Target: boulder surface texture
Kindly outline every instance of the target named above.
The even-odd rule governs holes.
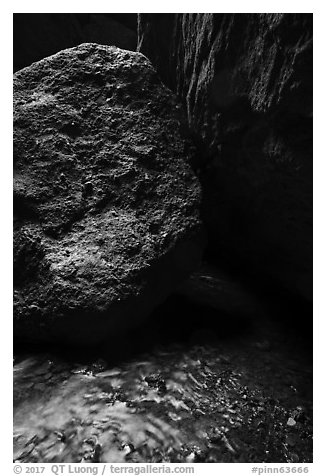
[[[172,289],[196,267],[200,259],[202,242],[199,214],[200,188],[189,164],[191,149],[181,134],[179,125],[181,110],[173,94],[160,81],[149,61],[141,54],[95,44],[83,44],[48,57],[14,74],[14,334],[18,340],[75,343],[94,343],[136,324],[170,293]]]
[[[199,172],[204,190],[203,203],[204,219],[209,231],[209,257],[220,264],[224,260],[238,268],[270,277],[289,290],[310,299],[312,295],[312,14],[140,14],[138,26],[138,49],[150,59],[165,83],[178,94],[186,109],[188,123],[202,157],[195,165]]]

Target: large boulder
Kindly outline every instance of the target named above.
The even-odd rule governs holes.
[[[195,164],[202,181],[204,192],[203,202],[204,218],[209,230],[209,257],[218,263],[225,262],[262,278],[264,274],[286,288],[307,298],[312,297],[312,14],[140,14],[138,27],[139,39],[138,49],[152,61],[164,82],[176,92],[185,105],[188,122],[201,155]]]
[[[181,110],[174,96],[160,81],[149,61],[141,54],[95,44],[84,44],[53,55],[14,74],[14,335],[18,340],[94,343],[136,324],[170,293],[172,289],[198,265],[201,256],[202,238],[199,215],[200,191],[199,185],[189,165],[191,148],[180,132]]]

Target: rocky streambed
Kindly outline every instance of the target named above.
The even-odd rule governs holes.
[[[47,351],[40,349],[36,352],[24,349],[17,350],[14,363],[14,460],[18,462],[298,462],[312,462],[312,372],[308,349],[293,328],[285,332],[281,325],[258,312],[259,320],[253,315],[226,316],[225,311],[230,294],[224,301],[224,309],[219,299],[219,310],[190,302],[188,297],[181,296],[171,298],[153,314],[145,326],[124,336],[120,343],[108,342],[96,351],[85,353],[79,350]],[[221,290],[228,296],[227,288],[232,289],[234,300],[241,299],[228,284],[219,279]],[[176,312],[180,323],[176,324]]]

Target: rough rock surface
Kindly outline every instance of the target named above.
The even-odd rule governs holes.
[[[69,14],[47,13],[28,14],[14,14],[13,18],[14,22],[14,71],[18,70],[66,48],[73,47],[85,42],[93,42],[108,45],[116,46],[120,48],[136,51],[137,41],[137,37],[136,32],[119,22],[119,20],[124,20],[124,16],[118,16],[117,21],[106,14]]]
[[[204,190],[204,217],[209,230],[209,254],[219,263],[224,259],[252,272],[265,273],[290,290],[309,298],[312,294],[312,14],[140,14],[138,27],[139,39],[138,49],[150,59],[166,84],[174,90],[184,102],[190,127],[202,156],[195,165],[199,170]]]
[[[200,187],[187,161],[191,160],[187,142],[181,135],[179,124],[181,111],[174,96],[160,81],[148,60],[141,54],[95,44],[85,44],[56,54],[14,74],[14,334],[18,340],[93,343],[133,325],[168,295],[170,291],[196,267],[200,259],[202,243],[199,215]]]

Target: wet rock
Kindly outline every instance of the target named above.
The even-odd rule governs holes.
[[[297,406],[291,413],[292,418],[296,421],[301,423],[305,421],[306,415],[305,409],[301,406]]]
[[[204,191],[203,211],[209,234],[209,257],[219,263],[224,262],[240,270],[244,265],[253,276],[272,278],[291,291],[312,299],[312,14],[139,14],[139,49],[152,61],[165,83],[175,91],[184,102],[188,123],[200,154],[194,164],[202,180]]]
[[[295,447],[297,444],[297,439],[295,435],[287,435],[286,438],[286,444],[290,446],[291,447]]]
[[[167,391],[166,384],[166,383],[163,377],[159,374],[151,374],[146,377],[145,376],[145,380],[149,386],[157,389],[160,393],[164,393]]]
[[[296,421],[291,417],[289,419],[288,417],[287,424],[288,426],[292,427],[296,425]]]
[[[202,246],[199,215],[200,189],[189,165],[190,156],[179,126],[181,118],[174,96],[159,80],[148,60],[141,54],[93,44],[85,44],[56,54],[16,73],[14,80],[14,145],[15,153],[14,176],[14,194],[20,198],[15,208],[14,243],[15,292],[14,301],[14,332],[17,339],[28,341],[56,341],[79,343],[94,343],[136,324],[170,293],[172,289],[199,264]]]

